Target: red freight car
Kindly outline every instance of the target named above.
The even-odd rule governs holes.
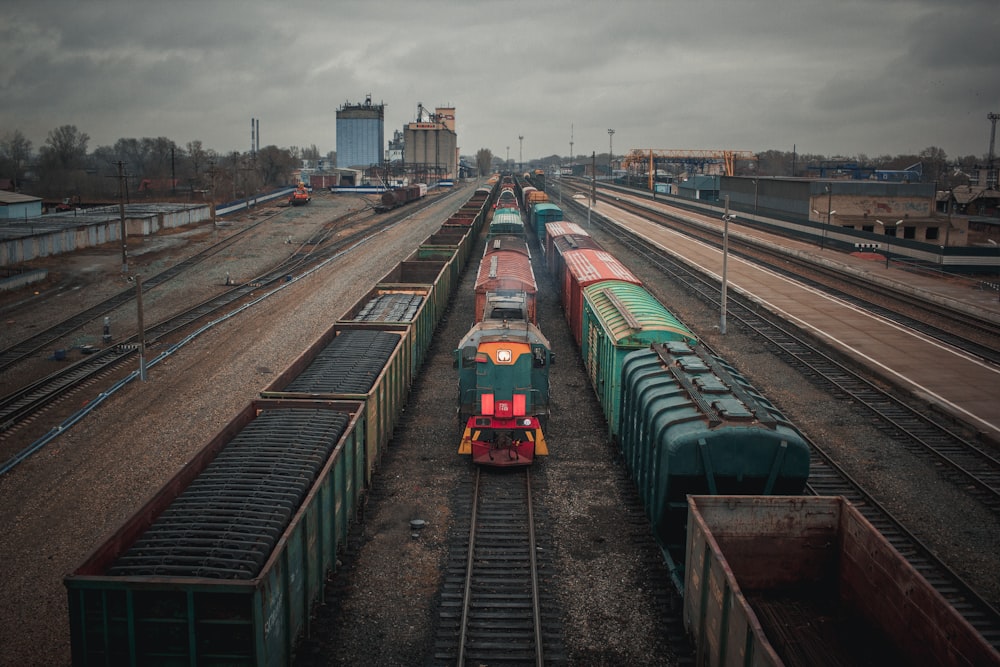
[[[641,285],[641,281],[633,274],[614,256],[604,250],[583,249],[567,252],[562,255],[566,268],[560,294],[568,322],[575,341],[579,346],[582,337],[583,303],[583,288],[594,283],[609,280],[616,280]]]

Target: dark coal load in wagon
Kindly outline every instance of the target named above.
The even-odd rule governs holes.
[[[291,664],[295,638],[305,630],[312,608],[321,600],[327,576],[334,570],[364,489],[365,427],[363,403],[344,401],[253,401],[64,581],[68,594],[73,665],[146,664],[206,664],[251,665]]]
[[[120,576],[180,576],[249,579],[258,575],[342,433],[347,421],[347,415],[328,411],[285,411],[263,413],[235,437],[194,481],[108,570],[108,574]]]
[[[377,211],[388,211],[421,198],[427,193],[427,186],[423,184],[415,184],[385,191],[380,198],[380,204],[376,208]]]

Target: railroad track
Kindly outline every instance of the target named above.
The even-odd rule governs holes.
[[[832,390],[863,405],[881,420],[883,430],[912,451],[933,460],[945,476],[964,488],[992,511],[1000,515],[1000,460],[945,422],[927,413],[925,406],[910,404],[888,393],[849,366],[825,352],[795,328],[759,309],[753,302],[731,292],[727,301],[727,316],[741,323],[765,339],[791,364],[828,390]],[[600,220],[603,229],[647,259],[715,309],[719,308],[720,284],[710,276],[696,272],[633,234]]]
[[[886,432],[912,451],[932,457],[946,477],[964,487],[994,512],[1000,514],[1000,460],[970,439],[958,433],[947,424],[927,416],[920,407],[914,407],[884,391],[864,377],[827,355],[779,319],[766,317],[754,305],[737,295],[727,303],[727,313],[766,337],[777,348],[783,350],[790,363],[809,375],[826,379],[828,387],[867,406],[883,420]],[[1000,363],[1000,350],[953,333],[809,278],[776,263],[766,263],[769,269],[815,288],[947,344],[994,363]],[[688,286],[704,300],[718,307],[719,283],[691,274]],[[643,243],[645,254],[655,254],[657,265],[669,261],[666,256]],[[934,304],[922,304],[922,310],[940,317],[941,309]],[[983,323],[979,330],[988,335],[996,336],[997,328],[989,323]],[[670,272],[678,276],[686,269],[674,263]],[[758,264],[760,253],[750,253],[747,258]],[[784,264],[806,265],[799,261],[783,260]],[[964,325],[966,320],[961,314],[954,314]],[[916,298],[903,296],[908,304]]]
[[[1000,364],[1000,326],[946,306],[934,304],[872,281],[820,266],[788,254],[753,244],[741,244],[739,238],[731,235],[728,252],[825,293],[908,328],[918,331],[929,337],[990,362]],[[682,217],[671,215],[600,192],[598,199],[659,223],[669,221],[671,228],[680,228],[685,233],[721,249],[721,230],[707,230],[691,223]],[[911,310],[913,314],[904,313],[901,307]],[[881,303],[870,297],[881,297]],[[971,337],[969,333],[975,333],[979,339]]]
[[[435,644],[434,664],[467,665],[506,664],[553,664],[566,662],[555,614],[551,610],[540,582],[546,563],[541,562],[536,537],[530,472],[526,469],[484,471],[477,468],[461,506],[468,507],[466,539],[453,542],[444,581],[438,632]]]
[[[728,303],[728,315],[763,339],[791,365],[796,367],[818,384],[865,406],[881,421],[882,427],[902,444],[924,456],[932,457],[941,471],[995,512],[1000,512],[1000,463],[974,443],[922,413],[919,407],[913,407],[891,396],[817,348],[784,323],[768,319],[749,302],[731,297]],[[819,495],[839,495],[848,498],[886,538],[970,623],[990,644],[1000,650],[1000,614],[925,546],[814,443],[810,442],[813,453],[809,482],[809,492]],[[598,220],[601,228],[704,300],[717,308],[718,283],[697,274],[627,231]]]
[[[73,314],[62,321],[0,351],[0,371],[5,370],[51,344],[62,339],[100,317],[136,299],[135,290],[130,288],[122,291],[89,308]],[[181,275],[193,267],[234,244],[250,232],[273,218],[275,214],[257,220],[240,231],[157,274],[145,278],[143,282],[144,293]]]
[[[842,496],[849,500],[897,551],[994,647],[1000,650],[1000,613],[985,601],[965,582],[934,555],[932,551],[910,532],[876,501],[820,448],[811,442],[812,452],[809,482],[807,488],[811,494],[823,496]]]
[[[394,214],[369,218],[358,224],[358,229],[333,240],[357,213],[345,214],[325,223],[291,255],[268,272],[147,328],[144,334],[146,349],[167,345],[170,339],[226,312],[236,312],[255,300],[263,290],[309,272],[343,251],[368,239],[409,216],[420,207],[413,206]],[[6,434],[27,423],[57,400],[96,378],[110,375],[113,370],[122,367],[138,353],[138,336],[133,336],[108,349],[0,398],[0,434]],[[119,307],[135,298],[135,290],[128,290],[112,297],[0,353],[0,369],[13,364],[36,351],[47,343],[60,338],[98,317]],[[186,270],[218,252],[218,244],[213,246],[142,282],[144,291],[179,276]],[[0,475],[5,474],[41,447],[35,441],[0,465]]]

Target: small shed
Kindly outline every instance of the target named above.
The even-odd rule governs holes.
[[[42,214],[42,199],[37,197],[6,191],[0,191],[0,220],[14,221],[40,217]]]

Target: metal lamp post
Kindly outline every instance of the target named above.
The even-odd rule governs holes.
[[[992,239],[987,239],[987,244],[996,249],[999,257],[1000,255],[1000,244],[996,241]],[[1000,302],[1000,288],[996,287],[994,288],[998,290],[998,302]]]
[[[823,230],[821,245],[821,250],[825,249],[825,242],[827,229],[830,225],[832,221],[832,215],[836,212],[832,210],[832,187],[828,184],[826,187],[826,191],[828,195],[828,205],[826,225]]]
[[[754,198],[754,219],[756,222],[758,210],[758,197],[759,181],[759,177],[755,177],[753,182],[754,182],[755,193]]]
[[[720,323],[719,328],[722,335],[727,334],[727,275],[728,253],[728,230],[729,222],[735,220],[736,214],[729,215],[729,195],[724,196],[725,206],[725,212],[722,218],[724,222],[723,235],[723,251],[722,274],[721,292]]]
[[[615,129],[608,128],[609,140],[609,181],[613,181],[613,136],[615,133]]]
[[[896,230],[900,224],[905,221],[902,219],[898,220],[894,223],[886,223],[880,220],[876,219],[876,222],[883,227],[883,231],[886,238],[886,251],[885,255],[886,263],[886,268],[889,268],[891,243],[889,240],[890,236],[888,232],[888,227],[891,226]]]
[[[591,228],[591,210],[596,201],[596,151],[592,151],[592,165],[591,169],[592,173],[591,188],[591,192],[588,198],[588,204],[587,227]]]
[[[837,213],[832,208],[832,189],[829,185],[825,187],[825,191],[828,195],[828,207],[826,215],[826,224],[824,225],[821,237],[820,249],[823,250],[825,247],[825,242],[827,229],[831,223],[832,215]],[[817,215],[823,215],[817,210],[813,208],[813,212]]]

